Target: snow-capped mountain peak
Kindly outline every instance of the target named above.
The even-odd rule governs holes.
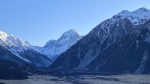
[[[6,40],[8,36],[8,34],[2,31],[0,31],[0,39],[4,41],[6,41]]]
[[[131,12],[127,10],[124,10],[119,13],[120,14],[125,14]]]
[[[11,34],[10,35],[2,31],[0,31],[0,45],[1,45],[5,46],[3,45],[11,47],[13,46],[16,47],[24,46],[28,46],[30,45],[26,42],[16,37]]]
[[[79,37],[84,35],[81,35],[78,31],[74,29],[71,29],[69,30],[64,33],[63,34],[58,40],[69,40],[74,38],[75,37]]]
[[[131,12],[127,10],[124,10],[119,13],[110,19],[112,19],[114,21],[121,19],[125,19],[125,18],[131,21],[133,24],[133,25],[137,26],[135,25],[140,25],[144,23],[150,19],[150,10],[145,8],[140,8],[136,10]]]
[[[142,12],[146,12],[150,11],[150,10],[144,7],[142,7],[134,11],[135,12],[141,11]]]
[[[117,14],[117,16],[121,16],[128,17],[130,16],[135,17],[146,16],[150,14],[150,10],[145,8],[140,8],[136,10],[131,12],[127,10],[124,10]]]
[[[80,35],[80,33],[75,29],[71,29],[67,31],[63,34],[69,34],[69,35],[73,34],[77,34]]]
[[[2,58],[6,60],[10,60],[18,63],[23,63],[25,60],[25,62],[34,64],[39,67],[44,66],[48,66],[51,62],[51,60],[42,53],[32,47],[28,42],[24,41],[17,37],[11,34],[8,34],[2,31],[0,31],[0,47],[1,51],[0,52],[3,53],[10,53],[12,54],[8,54],[0,55],[0,58]],[[45,62],[40,61],[39,63],[39,60],[45,60]],[[34,58],[36,58],[34,57],[40,57],[36,59],[32,59]],[[1,50],[5,49],[5,51],[3,51]]]
[[[84,36],[82,35],[78,32],[78,31],[74,29],[71,29],[62,34],[62,36],[57,40],[51,40],[47,42],[45,46],[41,48],[35,47],[36,48],[52,59],[55,60],[60,54],[64,52],[73,45]]]

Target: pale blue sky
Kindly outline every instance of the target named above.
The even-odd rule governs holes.
[[[53,39],[57,39],[66,31],[70,29],[77,29],[80,33],[84,35],[86,34],[102,21],[111,17],[119,12],[123,10],[127,10],[132,11],[142,7],[146,7],[146,8],[150,9],[150,1],[148,0],[0,0],[0,30],[7,32],[8,34],[12,34],[24,40],[29,42],[30,44],[35,45],[43,46],[48,40]]]

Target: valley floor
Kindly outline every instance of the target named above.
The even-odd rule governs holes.
[[[89,75],[73,76],[52,76],[40,75],[30,76],[29,79],[23,80],[0,80],[0,82],[7,84],[150,84],[150,75],[130,75],[126,74],[124,75],[115,75],[107,76],[93,75]]]

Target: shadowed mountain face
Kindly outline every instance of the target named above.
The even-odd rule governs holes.
[[[149,38],[150,30],[149,32],[150,25],[150,21],[143,26],[140,31],[134,34],[129,34],[124,36],[116,42],[113,43],[96,57],[86,68],[88,68],[90,70],[95,70],[103,72],[111,72],[128,73],[149,73],[150,71],[149,65],[150,61],[149,57],[150,55],[150,46],[149,42],[150,36]]]
[[[104,21],[94,28],[89,34],[84,37],[73,46],[64,53],[60,55],[60,56],[50,67],[51,70],[55,70],[59,69],[64,70],[79,70],[107,72],[114,73],[149,73],[150,71],[149,65],[150,61],[149,57],[150,55],[150,40],[149,34],[150,34],[149,30],[150,26],[149,17],[150,13],[149,9],[141,8],[137,10],[132,12],[122,12],[114,16],[110,19]]]

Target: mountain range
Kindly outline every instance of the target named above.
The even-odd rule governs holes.
[[[74,45],[66,51],[67,52],[61,54],[52,64],[49,68],[49,70],[55,70],[74,71],[96,71],[104,73],[150,73],[149,62],[150,64],[150,57],[149,59],[150,53],[150,29],[150,20],[149,22],[150,16],[150,10],[149,10],[145,8],[141,8],[131,12],[124,10],[111,18],[106,20],[102,22],[98,25],[91,31]]]
[[[70,29],[70,30],[66,32],[57,40],[52,40],[48,41],[44,47],[33,46],[28,43],[29,42],[24,41],[17,37],[11,34],[10,35],[2,31],[0,31],[0,78],[3,79],[18,79],[27,78],[28,75],[35,73],[44,73],[41,71],[47,67],[49,67],[52,62],[62,53],[64,52],[70,47],[83,37],[83,35],[81,35],[74,29]]]
[[[146,74],[150,73],[150,57],[149,59],[150,53],[150,10],[145,8],[141,8],[131,12],[126,10],[122,11],[111,18],[103,21],[92,30],[88,34],[84,36],[80,34],[75,29],[71,29],[67,31],[57,40],[49,40],[43,47],[33,46],[17,37],[11,34],[10,35],[0,30],[0,73],[0,78],[5,77],[12,76],[8,78],[16,78],[21,77],[26,78],[26,76],[39,69],[47,72],[46,68],[48,68],[48,71],[63,70],[64,71],[88,71],[106,73],[123,73]],[[16,73],[23,73],[18,76]],[[13,73],[6,73],[11,71]]]

